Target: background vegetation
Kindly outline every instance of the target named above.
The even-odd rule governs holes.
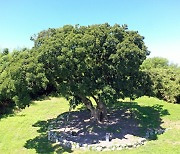
[[[168,60],[164,58],[156,57],[154,58],[149,58],[146,60],[144,62],[141,67],[145,72],[147,72],[150,77],[152,82],[153,82],[151,86],[152,86],[153,95],[158,98],[161,99],[162,99],[168,102],[175,103],[180,103],[180,67],[177,67],[179,66],[173,64],[169,64]]]

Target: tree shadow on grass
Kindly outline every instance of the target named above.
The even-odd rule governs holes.
[[[64,148],[57,144],[53,145],[49,140],[48,142],[48,138],[46,134],[40,134],[40,135],[36,137],[33,139],[28,140],[24,146],[25,148],[30,149],[35,149],[36,151],[36,153],[50,153],[57,152],[57,153],[70,152],[68,153],[72,152],[72,150],[65,148]]]
[[[17,116],[25,116],[23,115],[18,115],[19,111],[20,112],[27,107],[28,107],[28,106],[27,106],[22,109],[17,108],[14,103],[9,104],[11,105],[5,105],[7,106],[1,105],[0,106],[0,120],[3,119],[10,117]],[[29,107],[30,105],[32,105],[36,104],[32,101],[30,101],[29,103]]]
[[[155,104],[157,105],[149,106],[141,106],[136,102],[117,102],[110,106],[108,106],[108,108],[109,112],[113,114],[114,113],[121,115],[121,117],[119,121],[120,124],[121,122],[121,129],[128,130],[129,130],[129,132],[125,131],[125,133],[129,133],[137,136],[144,137],[146,133],[148,130],[163,129],[165,129],[161,127],[162,122],[163,124],[162,117],[168,115],[169,115],[169,113],[167,109],[163,109],[163,105]],[[153,139],[153,140],[157,139],[157,134],[153,134],[149,139]],[[132,119],[132,125],[130,122]],[[133,131],[133,130],[137,130],[138,131]]]
[[[4,118],[10,117],[17,116],[17,113],[21,112],[24,109],[37,104],[33,101],[49,100],[50,100],[49,96],[45,95],[41,95],[43,96],[36,97],[34,98],[26,104],[27,105],[21,108],[18,108],[15,104],[15,103],[10,100],[8,101],[6,101],[2,103],[0,101],[0,120]]]
[[[128,134],[140,137],[144,137],[148,129],[160,129],[158,128],[164,129],[161,127],[162,121],[162,116],[169,115],[169,112],[165,109],[163,109],[163,105],[145,106],[141,106],[137,104],[139,103],[133,102],[117,102],[107,107],[108,111],[108,116],[109,122],[99,123],[93,122],[89,119],[90,117],[90,112],[87,110],[81,110],[69,112],[65,112],[56,117],[56,118],[45,121],[38,121],[32,126],[40,128],[36,131],[41,134],[33,139],[27,141],[24,148],[31,149],[35,149],[37,153],[46,153],[57,152],[62,153],[66,151],[68,152],[72,152],[72,150],[63,148],[59,145],[54,145],[49,141],[47,135],[49,125],[53,129],[60,130],[61,133],[58,135],[62,135],[62,131],[66,132],[65,140],[79,143],[88,144],[93,144],[97,143],[101,140],[105,140],[105,136],[107,132],[113,134],[112,139],[116,138],[123,139]],[[150,139],[157,140],[157,134],[154,134]],[[72,136],[72,132],[76,132],[75,136]]]
[[[15,107],[13,103],[9,103],[9,102],[3,104],[2,105],[0,101],[0,120],[9,116],[13,116],[14,112],[15,111],[13,111]]]
[[[27,141],[26,142],[24,146],[25,148],[30,149],[35,149],[36,151],[36,153],[51,153],[55,152],[60,153],[66,152],[70,153],[73,151],[70,149],[66,148],[59,146],[61,145],[55,144],[54,144],[48,140],[47,131],[48,133],[48,127],[52,121],[57,120],[55,119],[50,119],[46,121],[39,121],[37,122],[33,125],[31,126],[36,127],[40,128],[36,131],[41,134],[40,135],[35,137],[36,138],[31,139]]]

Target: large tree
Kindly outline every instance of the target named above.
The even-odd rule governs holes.
[[[46,76],[49,81],[49,85],[52,89],[56,89],[58,93],[70,100],[70,105],[76,105],[82,102],[91,112],[92,118],[95,120],[101,121],[107,117],[106,104],[111,103],[116,99],[128,97],[133,98],[141,96],[146,92],[145,87],[147,87],[146,76],[139,68],[142,63],[146,58],[149,53],[143,41],[144,37],[140,35],[137,31],[132,31],[128,30],[127,25],[121,25],[115,24],[113,27],[106,23],[106,24],[93,25],[89,26],[79,26],[65,25],[64,27],[56,29],[50,29],[41,32],[36,36],[31,39],[34,41],[34,50],[39,53],[38,59],[39,63],[42,63],[45,70]],[[96,107],[92,103],[92,98],[97,103]]]

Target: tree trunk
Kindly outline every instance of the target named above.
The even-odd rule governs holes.
[[[98,99],[94,96],[92,96],[95,101],[96,101],[97,106],[96,110],[97,108],[98,120],[98,121],[103,122],[105,120],[107,120],[107,110],[105,104],[99,99]]]
[[[94,96],[92,96],[94,99],[97,105],[97,107],[95,108],[92,103],[91,100],[90,100],[87,98],[81,95],[78,96],[80,97],[82,101],[85,105],[91,112],[91,119],[92,117],[93,121],[102,122],[105,120],[107,120],[107,112],[105,104],[99,99],[98,99]]]
[[[98,117],[99,119],[97,109],[95,109],[91,101],[87,98],[83,96],[79,95],[79,97],[80,97],[82,101],[89,110],[90,110],[91,114],[91,118],[95,121],[99,121]]]

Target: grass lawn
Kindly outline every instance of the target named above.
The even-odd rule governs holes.
[[[50,98],[45,100],[39,101],[34,101],[32,105],[28,108],[27,108],[16,114],[6,117],[0,119],[0,154],[8,154],[45,153],[67,153],[71,152],[78,153],[99,153],[94,151],[72,151],[68,149],[65,149],[55,144],[51,144],[47,139],[47,129],[50,119],[55,119],[59,115],[64,112],[68,111],[68,103],[65,99],[61,98]],[[180,153],[180,118],[179,113],[180,109],[180,105],[174,104],[170,104],[159,100],[155,98],[142,97],[136,100],[135,99],[136,105],[132,105],[131,103],[122,103],[125,105],[121,107],[127,107],[132,108],[132,110],[142,122],[142,124],[147,126],[151,126],[159,124],[162,128],[171,128],[162,135],[158,135],[156,139],[148,141],[145,145],[135,149],[131,149],[119,151],[105,152],[100,152],[103,153],[149,153],[163,153],[161,154],[168,153]],[[158,123],[156,116],[152,111],[158,111],[158,115],[161,120],[161,123]]]

